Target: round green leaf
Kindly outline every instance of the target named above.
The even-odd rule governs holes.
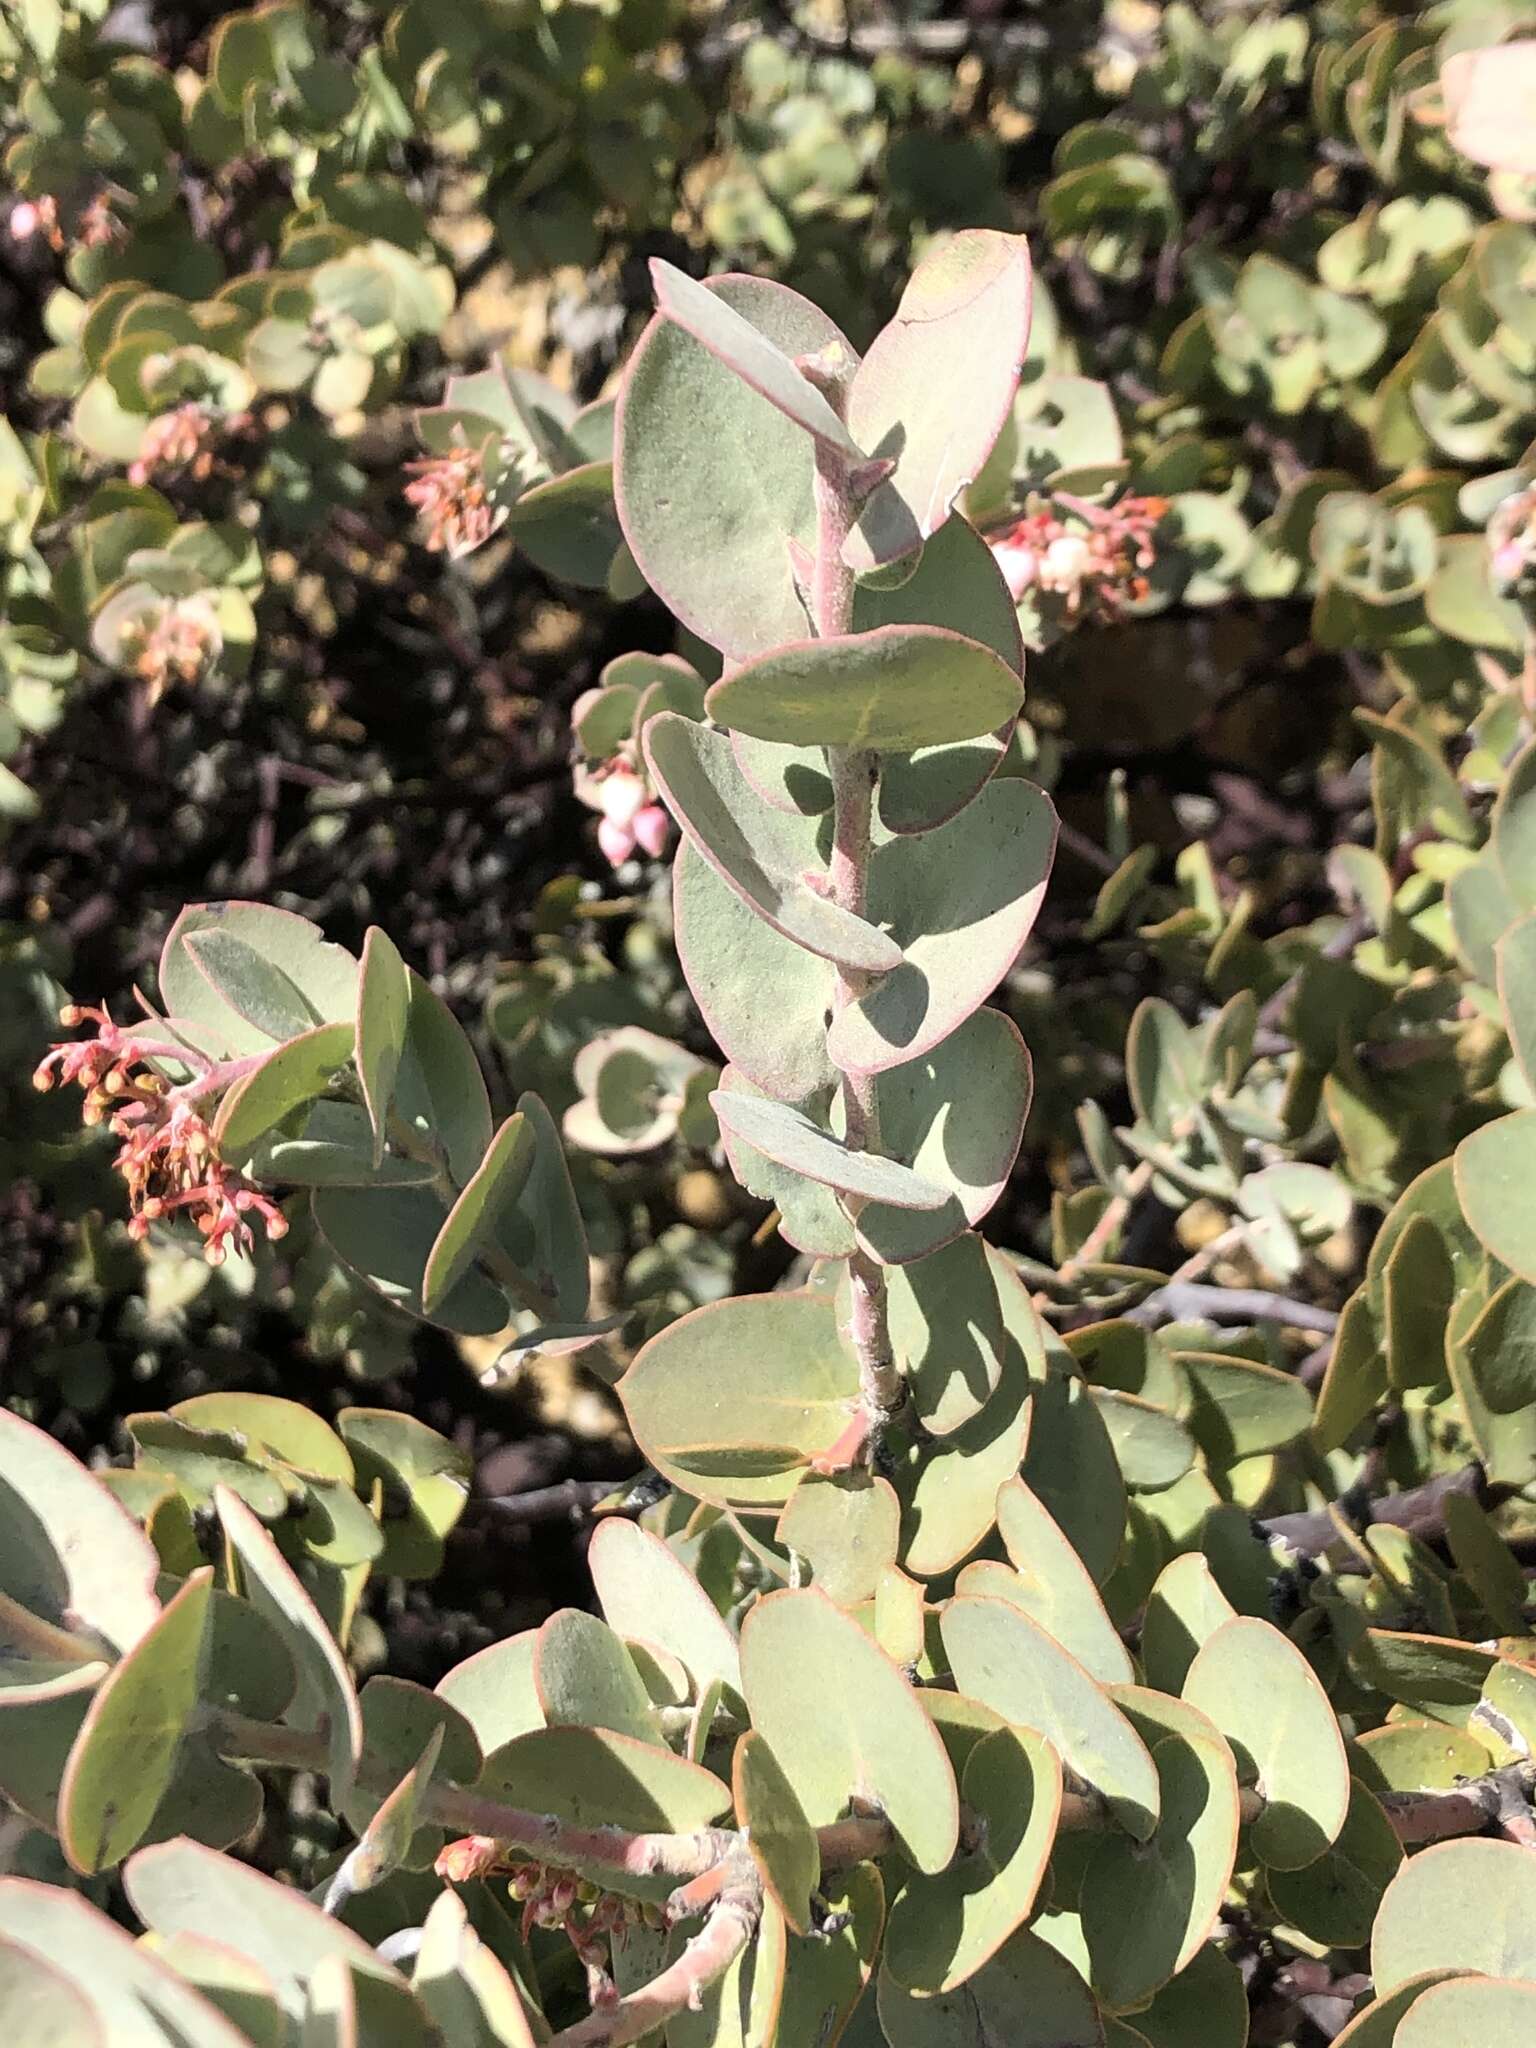
[[[763,920],[686,839],[678,850],[673,869],[675,935],[683,971],[708,1028],[727,1058],[755,1085],[777,1100],[801,1102],[834,1085],[836,1076],[827,1054],[826,1021],[832,1006],[835,972],[830,962],[789,939]],[[765,1033],[762,1019],[772,1015],[775,1029]]]
[[[545,1724],[533,1672],[538,1631],[530,1630],[491,1644],[454,1667],[437,1685],[436,1694],[469,1721],[484,1755]]]
[[[695,1576],[659,1537],[625,1518],[616,1516],[600,1520],[587,1549],[587,1561],[601,1610],[610,1627],[622,1637],[655,1645],[681,1661],[699,1691],[715,1679],[740,1692],[740,1668],[736,1640]]]
[[[159,994],[170,1015],[191,1025],[197,1044],[208,1053],[237,1054],[268,1050],[274,1037],[284,1039],[319,1023],[350,1021],[355,1015],[357,963],[342,947],[326,942],[319,928],[301,916],[265,905],[233,902],[188,906],[175,921],[162,949],[158,972]],[[259,1017],[278,1028],[266,1029]]]
[[[1455,1184],[1468,1222],[1485,1248],[1523,1280],[1536,1283],[1536,1129],[1536,1110],[1521,1110],[1479,1128],[1461,1142],[1455,1154]]]
[[[181,1744],[200,1701],[200,1681],[212,1586],[212,1567],[204,1567],[190,1577],[135,1646],[117,1663],[95,1693],[64,1773],[59,1796],[59,1834],[72,1866],[88,1876],[117,1865],[142,1840],[173,1777]]]
[[[1032,1397],[1028,1366],[1018,1343],[1010,1340],[1004,1344],[1000,1380],[980,1412],[944,1437],[915,1444],[893,1479],[903,1504],[902,1562],[906,1570],[920,1578],[934,1577],[953,1569],[979,1545],[993,1525],[998,1487],[1018,1470],[1031,1434]]]
[[[1270,1871],[1267,1884],[1274,1906],[1290,1924],[1327,1948],[1363,1948],[1367,1943],[1383,1896],[1404,1859],[1395,1830],[1376,1797],[1357,1779],[1352,1781],[1349,1811],[1341,1834],[1329,1850],[1301,1872]]]
[[[1143,1845],[1110,1834],[1096,1845],[1084,1875],[1078,1908],[1092,1965],[1091,1978],[1097,1996],[1114,2010],[1135,2009],[1188,1965],[1207,1939],[1219,1915],[1236,1859],[1240,1820],[1238,1787],[1231,1752],[1212,1729],[1207,1738],[1173,1732],[1153,1741],[1152,1756],[1158,1775],[1161,1802],[1157,1829]]]
[[[353,1054],[354,1034],[351,1025],[337,1021],[308,1029],[275,1050],[263,1063],[230,1090],[221,1101],[213,1126],[214,1142],[229,1161],[245,1161],[256,1141],[303,1104],[323,1094],[337,1072],[349,1062]]]
[[[660,1723],[635,1663],[618,1635],[599,1618],[573,1609],[564,1609],[549,1618],[539,1629],[534,1654],[534,1680],[545,1721],[551,1727],[567,1725],[607,1729],[643,1742],[661,1743]]]
[[[755,1725],[769,1743],[814,1827],[840,1818],[853,1798],[876,1802],[889,1819],[904,1853],[923,1871],[942,1870],[954,1852],[958,1835],[958,1792],[944,1746],[904,1676],[862,1629],[819,1591],[770,1593],[751,1609],[741,1629],[743,1690]],[[816,1713],[805,1712],[807,1697],[819,1702]]]
[[[827,1295],[805,1291],[742,1297],[697,1308],[644,1344],[619,1387],[635,1442],[658,1470],[692,1496],[725,1507],[762,1511],[783,1507],[805,1467],[835,1446],[854,1414],[859,1384],[857,1361],[839,1334],[834,1304]],[[751,1368],[738,1376],[732,1362]]]
[[[886,1967],[904,1990],[916,1993],[945,1993],[975,1975],[1029,1918],[1047,1868],[1062,1802],[1062,1765],[1053,1747],[1030,1730],[1005,1727],[980,1735],[970,1748],[961,1781],[961,1804],[979,1823],[977,1845],[936,1875],[910,1875],[891,1908],[886,1944]]]
[[[1156,1826],[1160,1799],[1157,1773],[1147,1746],[1123,1713],[1081,1665],[1021,1609],[992,1598],[955,1598],[945,1610],[940,1624],[944,1646],[958,1689],[994,1708],[1014,1725],[1036,1729],[1057,1748],[1066,1764],[1105,1797],[1123,1828],[1138,1841],[1149,1840]]]
[[[323,1728],[328,1739],[331,1792],[334,1799],[345,1799],[352,1786],[362,1742],[361,1712],[346,1660],[309,1595],[254,1513],[226,1487],[217,1487],[213,1498],[225,1535],[239,1560],[249,1602],[272,1626],[289,1652],[297,1677],[297,1690],[284,1718],[300,1728]]]
[[[767,741],[905,752],[992,733],[1016,716],[1024,695],[1017,674],[997,654],[977,641],[932,625],[885,626],[872,632],[793,642],[738,668],[711,689],[705,703],[715,722]]]
[[[876,339],[854,377],[846,411],[848,425],[858,445],[872,455],[895,454],[895,474],[872,493],[845,550],[845,559],[858,570],[901,559],[943,524],[965,487],[979,475],[1011,409],[1029,336],[1032,276],[1025,238],[976,228],[954,235],[927,251],[906,286],[895,317]]]
[[[948,1992],[922,1996],[907,1993],[884,1964],[878,1982],[878,2018],[889,2048],[975,2048],[975,2043],[1006,2042],[1008,2048],[1104,2048],[1105,2033],[1095,2000],[1074,1966],[1031,1930],[1021,1928],[977,1974]]]
[[[1393,2048],[1525,2048],[1536,2032],[1536,1983],[1488,1978],[1464,1978],[1432,1987],[1414,2001],[1398,2025]]]
[[[896,1159],[849,1148],[791,1105],[722,1088],[711,1094],[710,1101],[722,1125],[736,1137],[782,1167],[847,1195],[905,1209],[929,1211],[941,1208],[950,1200],[947,1188],[927,1180]]]
[[[762,800],[743,775],[727,736],[675,713],[663,713],[647,722],[643,739],[647,763],[672,812],[695,848],[738,895],[784,937],[846,968],[885,976],[902,961],[901,947],[874,924],[840,906],[806,880],[825,876],[815,820],[794,818]]]
[[[922,1425],[934,1436],[948,1435],[981,1412],[1000,1382],[1005,1338],[1000,1305],[983,1241],[969,1232],[925,1258],[893,1268],[887,1278],[887,1314],[894,1356],[909,1387]],[[849,1298],[847,1278],[839,1284],[840,1308]]]
[[[1285,1636],[1264,1620],[1239,1616],[1216,1629],[1197,1652],[1184,1682],[1183,1697],[1206,1714],[1232,1745],[1245,1783],[1256,1784],[1267,1804],[1250,1829],[1251,1844],[1259,1860],[1274,1869],[1295,1870],[1313,1862],[1340,1836],[1349,1810],[1350,1780],[1342,1736],[1327,1695],[1304,1657]]]
[[[1417,1972],[1433,1968],[1536,1979],[1536,1860],[1518,1844],[1469,1838],[1432,1846],[1409,1858],[1386,1889],[1371,1937],[1371,1968],[1378,1995],[1386,1995]]]
[[[1021,1477],[1013,1477],[999,1489],[996,1506],[998,1530],[1013,1569],[985,1563],[968,1566],[957,1583],[957,1591],[1003,1598],[1025,1611],[1102,1683],[1128,1682],[1133,1675],[1130,1656],[1108,1616],[1089,1572],[1053,1517]]]
[[[931,833],[894,840],[877,850],[871,863],[868,912],[871,922],[891,932],[903,955],[901,963],[838,1013],[827,1036],[829,1055],[844,1070],[866,1072],[898,1066],[933,1049],[979,1006],[1021,952],[1039,908],[1054,854],[1057,824],[1054,808],[1044,793],[1020,779],[993,780],[960,815]]]
[[[53,1630],[78,1639],[80,1662],[94,1660],[103,1645],[125,1652],[153,1625],[161,1610],[154,1590],[160,1564],[152,1543],[113,1495],[45,1432],[7,1410],[0,1410],[0,1592]]]
[[[1219,1465],[1281,1447],[1305,1433],[1312,1421],[1312,1400],[1306,1387],[1295,1375],[1252,1361],[1214,1353],[1181,1351],[1174,1354],[1188,1376],[1196,1397],[1189,1422],[1204,1453]]]
[[[794,575],[790,542],[809,548],[814,541],[813,444],[809,436],[673,321],[659,314],[642,334],[624,378],[615,422],[617,511],[626,539],[646,580],[688,628],[732,658],[744,658],[804,634],[806,616]],[[769,281],[734,276],[712,279],[707,288],[748,321],[786,358],[837,352],[846,363],[857,360],[838,327],[800,295]],[[751,460],[733,459],[745,447]]]
[[[802,1476],[780,1518],[775,1532],[779,1542],[810,1566],[812,1582],[841,1608],[855,1608],[875,1598],[882,1575],[893,1567],[897,1560],[900,1506],[890,1482],[863,1471],[825,1476],[812,1472]]]
[[[733,1783],[736,1814],[765,1885],[791,1928],[800,1935],[809,1933],[811,1922],[811,1895],[819,1886],[821,1871],[818,1841],[791,1783],[763,1735],[754,1728],[741,1737],[734,1752]]]

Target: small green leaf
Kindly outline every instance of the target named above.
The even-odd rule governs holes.
[[[821,1869],[818,1841],[791,1783],[764,1736],[754,1728],[741,1737],[734,1752],[733,1783],[736,1814],[765,1885],[782,1912],[788,1925],[799,1935],[808,1935],[811,1925],[811,1894],[819,1888]]]
[[[1378,1996],[1385,1996],[1417,1973],[1434,1968],[1475,1972],[1488,1976],[1536,1979],[1536,1859],[1515,1843],[1470,1839],[1434,1845],[1407,1859],[1385,1892],[1371,1938],[1371,1968]]]
[[[841,1193],[905,1209],[930,1210],[942,1208],[950,1199],[948,1189],[930,1182],[897,1160],[850,1149],[788,1104],[721,1089],[709,1097],[722,1126],[778,1164]]]
[[[604,1729],[648,1743],[662,1744],[660,1723],[636,1665],[619,1636],[600,1619],[572,1608],[553,1614],[539,1629],[534,1654],[534,1682],[545,1722],[551,1727],[568,1725]]]
[[[1468,1224],[1487,1250],[1525,1281],[1536,1283],[1536,1131],[1536,1110],[1521,1110],[1480,1127],[1460,1143],[1455,1154],[1455,1181]]]
[[[817,1591],[769,1593],[750,1610],[741,1632],[743,1687],[754,1725],[770,1744],[813,1826],[828,1824],[843,1815],[851,1798],[875,1801],[888,1817],[904,1853],[923,1871],[940,1871],[955,1852],[959,1818],[957,1786],[942,1743],[905,1678],[856,1623]],[[819,1703],[814,1715],[804,1711],[807,1697]]]
[[[355,1039],[357,1071],[374,1138],[373,1164],[377,1168],[382,1161],[388,1136],[388,1118],[396,1080],[405,1047],[409,1019],[410,987],[408,970],[392,940],[379,927],[370,927],[365,938],[359,973]]]
[[[931,625],[884,626],[872,632],[792,643],[739,668],[711,690],[705,703],[716,722],[764,740],[903,753],[992,733],[1014,719],[1024,696],[1017,674],[995,652],[973,640]]]
[[[835,452],[858,461],[861,452],[823,393],[798,370],[792,360],[720,294],[705,287],[662,259],[652,259],[650,266],[658,307],[775,409]],[[844,354],[836,368],[853,369],[852,354]]]
[[[951,1601],[940,1622],[943,1641],[957,1686],[1018,1726],[1034,1728],[1055,1745],[1067,1766],[1106,1797],[1122,1827],[1139,1842],[1149,1840],[1156,1826],[1160,1799],[1156,1770],[1145,1742],[1090,1674],[1021,1609],[992,1598],[963,1597]]]
[[[496,1237],[501,1212],[515,1203],[533,1171],[537,1139],[524,1116],[516,1113],[504,1121],[493,1138],[482,1161],[445,1218],[428,1257],[420,1286],[423,1311],[430,1315],[446,1300],[486,1245]]]
[[[1240,1616],[1215,1629],[1198,1651],[1184,1680],[1183,1697],[1208,1716],[1236,1751],[1241,1777],[1263,1793],[1267,1804],[1250,1829],[1251,1844],[1260,1861],[1273,1868],[1292,1871],[1315,1861],[1341,1834],[1349,1808],[1350,1784],[1346,1754],[1335,1714],[1313,1670],[1290,1641],[1266,1621]]]
[[[1300,1872],[1269,1871],[1268,1886],[1273,1904],[1288,1922],[1327,1948],[1362,1948],[1369,1942],[1382,1897],[1403,1862],[1403,1852],[1395,1832],[1378,1799],[1357,1779],[1352,1782],[1349,1810],[1343,1830],[1330,1849]]]
[[[674,713],[663,713],[647,722],[644,739],[646,761],[672,812],[691,843],[735,893],[783,937],[844,967],[884,976],[901,963],[901,947],[873,923],[848,911],[810,884],[827,873],[817,849],[816,821],[791,817],[762,800],[743,776],[727,736]]]
[[[213,1125],[214,1141],[226,1158],[238,1163],[247,1159],[256,1143],[302,1105],[322,1095],[337,1073],[352,1057],[354,1039],[351,1025],[335,1022],[307,1028],[277,1049],[223,1097]]]
[[[344,1800],[352,1786],[362,1743],[361,1712],[346,1661],[313,1601],[254,1514],[226,1486],[215,1489],[214,1502],[226,1536],[241,1565],[248,1599],[281,1637],[292,1658],[299,1684],[285,1718],[296,1727],[325,1730],[329,1749],[329,1775],[333,1799]]]
[[[969,1751],[961,1779],[962,1804],[976,1825],[977,1842],[946,1870],[930,1876],[909,1875],[892,1907],[886,1942],[886,1967],[906,1991],[919,1994],[947,1993],[982,1969],[1030,1916],[1047,1871],[1062,1800],[1062,1763],[1051,1745],[1029,1730],[1005,1727],[980,1735]]]
[[[1004,1599],[1031,1616],[1094,1677],[1103,1683],[1129,1682],[1133,1674],[1130,1656],[1109,1618],[1088,1570],[1053,1518],[1022,1478],[1006,1480],[997,1497],[998,1533],[1008,1553],[1010,1568],[984,1561],[966,1567],[957,1581],[956,1592]]]
[[[843,1437],[858,1401],[858,1363],[840,1336],[833,1301],[821,1293],[791,1292],[735,1298],[696,1309],[673,1323],[642,1347],[619,1386],[635,1442],[658,1470],[694,1498],[759,1513],[783,1507],[802,1472]],[[722,1371],[722,1360],[753,1360],[750,1379]]]
[[[95,1693],[64,1772],[59,1795],[59,1834],[72,1867],[89,1876],[113,1867],[141,1842],[175,1773],[179,1751],[200,1700],[200,1684],[212,1586],[212,1569],[205,1566],[188,1579],[152,1626],[113,1668]]]
[[[587,1562],[604,1619],[620,1636],[651,1643],[679,1658],[699,1690],[716,1678],[739,1693],[740,1671],[736,1640],[697,1579],[659,1537],[621,1516],[600,1520],[588,1547]]]
[[[825,1476],[813,1472],[803,1475],[779,1519],[776,1534],[779,1542],[810,1566],[811,1582],[840,1607],[851,1610],[875,1598],[882,1576],[897,1563],[900,1505],[889,1481],[861,1471]]]

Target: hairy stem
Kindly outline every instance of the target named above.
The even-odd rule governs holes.
[[[816,444],[817,535],[811,593],[812,620],[818,637],[838,636],[851,631],[855,583],[842,552],[858,510],[848,464],[837,452]],[[851,1299],[848,1334],[859,1361],[867,1449],[872,1456],[888,1421],[903,1405],[905,1388],[896,1365],[889,1334],[885,1274],[878,1261],[856,1248],[849,1260]],[[878,780],[877,757],[869,750],[835,747],[826,749],[834,796],[830,881],[832,900],[856,916],[866,916],[874,796]],[[840,1088],[848,1148],[879,1153],[881,1142],[875,1077],[844,1073]],[[836,971],[833,995],[834,1016],[862,993],[867,977],[841,967]],[[832,403],[838,402],[836,390],[825,386]]]

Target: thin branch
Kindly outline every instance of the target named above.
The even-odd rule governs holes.
[[[1337,1329],[1338,1312],[1266,1290],[1235,1288],[1181,1281],[1174,1278],[1127,1311],[1127,1320],[1148,1326],[1164,1321],[1203,1320],[1221,1324],[1245,1324],[1270,1321],[1295,1329],[1330,1335]]]
[[[754,1936],[762,1908],[759,1888],[745,1884],[723,1891],[700,1931],[675,1961],[644,1986],[608,2004],[596,2008],[584,2019],[555,2036],[548,2048],[627,2048],[686,2010],[698,2010],[705,1991],[729,1969]]]
[[[1069,1285],[1079,1278],[1086,1267],[1096,1261],[1126,1222],[1135,1203],[1151,1184],[1155,1169],[1150,1161],[1144,1161],[1128,1174],[1123,1192],[1112,1199],[1077,1252],[1060,1266],[1058,1279]]]

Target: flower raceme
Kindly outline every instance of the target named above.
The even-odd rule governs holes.
[[[128,1185],[130,1236],[142,1241],[152,1224],[184,1214],[204,1238],[204,1259],[213,1267],[223,1264],[231,1247],[248,1251],[255,1243],[253,1220],[259,1220],[269,1241],[283,1237],[289,1225],[276,1202],[221,1159],[211,1127],[198,1106],[250,1068],[249,1059],[215,1064],[194,1051],[116,1025],[104,1009],[67,1005],[59,1013],[65,1028],[93,1022],[96,1036],[54,1046],[35,1070],[34,1086],[45,1093],[57,1083],[78,1085],[85,1093],[83,1120],[91,1127],[105,1122],[121,1145],[114,1165]],[[171,1062],[194,1070],[191,1080],[173,1087],[155,1063]]]
[[[1006,529],[991,536],[990,546],[1017,603],[1032,591],[1059,598],[1074,621],[1091,614],[1105,620],[1117,618],[1126,605],[1144,600],[1149,591],[1146,573],[1155,561],[1154,534],[1169,505],[1161,497],[1130,497],[1107,509],[1061,494],[1050,509],[1028,513]],[[1067,519],[1053,508],[1065,508]]]
[[[469,553],[487,541],[508,518],[507,506],[494,504],[487,489],[483,451],[462,442],[447,453],[428,456],[405,465],[411,480],[403,494],[422,518],[427,549],[457,558]]]

